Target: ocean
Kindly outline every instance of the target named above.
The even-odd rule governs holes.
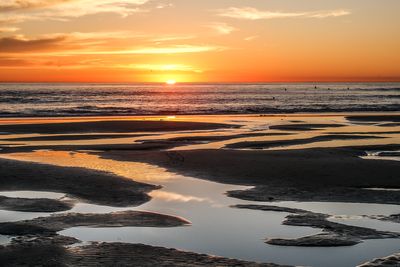
[[[384,111],[400,111],[400,83],[294,83],[286,84],[282,83],[264,84],[178,84],[174,85],[154,84],[109,84],[43,83],[0,83],[0,117],[22,117],[85,116],[140,115],[216,114],[225,114],[302,113]]]

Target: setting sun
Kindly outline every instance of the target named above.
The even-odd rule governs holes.
[[[171,79],[169,81],[168,79],[165,83],[168,85],[175,85],[176,83],[176,81]]]

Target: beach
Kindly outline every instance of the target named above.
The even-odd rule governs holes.
[[[340,1],[279,0],[275,1],[154,0],[0,0],[0,267],[235,267],[400,267],[400,68],[399,1],[354,0]]]
[[[13,117],[0,119],[0,209],[3,215],[0,224],[0,261],[7,266],[23,266],[24,262],[36,260],[38,265],[49,266],[56,262],[62,266],[126,266],[133,261],[143,266],[336,266],[379,266],[379,262],[387,262],[390,254],[394,260],[400,244],[400,229],[398,218],[400,211],[400,114],[395,112],[387,113],[346,113],[207,115],[84,117],[46,117],[24,118]],[[217,232],[226,234],[226,242]],[[340,257],[340,263],[331,260]]]

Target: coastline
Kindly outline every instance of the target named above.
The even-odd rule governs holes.
[[[370,160],[359,158],[367,155],[365,151],[399,151],[398,141],[400,136],[394,129],[398,126],[379,125],[389,122],[398,122],[400,113],[357,113],[362,122],[354,118],[354,113],[345,114],[353,119],[348,120],[341,114],[308,114],[219,116],[215,115],[163,117],[126,117],[38,118],[28,119],[24,118],[0,119],[3,131],[0,137],[1,156],[24,160],[40,161],[40,150],[55,151],[65,151],[73,154],[86,153],[114,162],[141,162],[165,168],[169,172],[224,183],[257,187],[246,190],[237,190],[226,192],[230,197],[263,202],[295,201],[342,202],[400,204],[400,192],[365,190],[365,188],[399,188],[398,174],[400,170],[400,162],[385,160]],[[121,206],[139,205],[149,200],[148,196],[136,203],[131,196],[127,197],[118,191],[117,180],[124,187],[131,183],[131,190],[139,190],[141,195],[161,187],[146,184],[142,189],[141,181],[125,181],[112,174],[96,172],[94,177],[90,179],[92,170],[55,166],[57,153],[52,160],[41,158],[49,165],[1,160],[3,166],[11,166],[12,170],[2,174],[2,190],[32,190],[68,193],[78,199],[86,199],[98,204]],[[237,144],[246,139],[275,142],[282,147],[277,150],[226,149],[224,145]],[[20,183],[14,184],[6,177],[20,177],[29,175],[29,169],[38,170],[45,167],[45,172],[37,174],[41,177],[59,176],[64,182],[56,182],[60,187],[54,187],[54,180],[26,180],[25,186]],[[329,132],[343,130],[347,135],[368,129],[368,138],[350,138],[344,141],[335,139],[302,139],[302,135],[317,136],[328,136]],[[81,183],[88,184],[86,193],[76,191],[84,187],[69,178],[70,174],[80,174]],[[108,177],[114,186],[98,188],[100,176]],[[113,198],[113,202],[95,197],[98,191],[110,190],[106,195]],[[272,129],[271,125],[286,125],[290,123],[298,127]],[[106,122],[115,119],[122,128]],[[195,149],[212,145],[218,144],[214,149]],[[40,241],[44,234],[50,233],[46,231],[35,237]],[[336,245],[334,236],[326,244]],[[344,245],[353,244],[343,240],[335,239]],[[92,187],[97,188],[93,195],[88,194]],[[294,144],[284,140],[303,140]],[[71,123],[84,127],[67,127]],[[22,233],[37,234],[24,229]],[[318,147],[326,142],[329,147]],[[300,149],[295,146],[313,146]],[[8,129],[10,133],[4,133],[4,129]],[[9,224],[6,228],[15,227]],[[384,134],[391,131],[395,133]]]

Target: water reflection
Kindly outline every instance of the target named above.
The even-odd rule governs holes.
[[[61,234],[75,237],[84,241],[112,241],[138,243],[176,248],[186,250],[248,260],[297,265],[322,266],[353,266],[376,257],[386,256],[397,251],[400,244],[400,240],[370,240],[352,247],[322,248],[282,247],[264,244],[264,238],[269,237],[293,238],[317,233],[321,230],[304,227],[285,226],[281,224],[287,213],[282,213],[231,208],[234,204],[263,204],[258,202],[245,201],[227,197],[224,192],[231,190],[245,189],[249,187],[216,183],[171,173],[162,168],[143,163],[131,162],[120,162],[85,153],[39,151],[32,153],[22,153],[9,155],[6,157],[65,166],[83,167],[110,172],[140,181],[163,185],[163,189],[151,192],[153,199],[136,209],[170,214],[182,217],[192,222],[192,226],[173,228],[124,227],[120,228],[91,228],[79,227],[62,231]],[[344,216],[388,214],[398,213],[400,207],[393,205],[345,203],[287,202],[271,203],[275,205],[305,209],[311,211]],[[79,203],[70,211],[75,212],[91,212],[102,213],[130,209],[128,208],[115,208],[84,203]],[[384,227],[385,223],[362,219],[348,220],[344,218],[332,218],[343,222],[370,227]],[[5,218],[9,221],[22,219],[18,212],[10,212]],[[26,217],[47,215],[23,213]]]
[[[62,198],[66,195],[62,193],[49,192],[39,191],[2,191],[4,192],[0,192],[0,195],[3,196],[15,198],[30,198],[34,199],[39,198],[58,199]]]
[[[6,236],[0,235],[0,245],[2,245],[7,244],[10,240],[11,239]]]

